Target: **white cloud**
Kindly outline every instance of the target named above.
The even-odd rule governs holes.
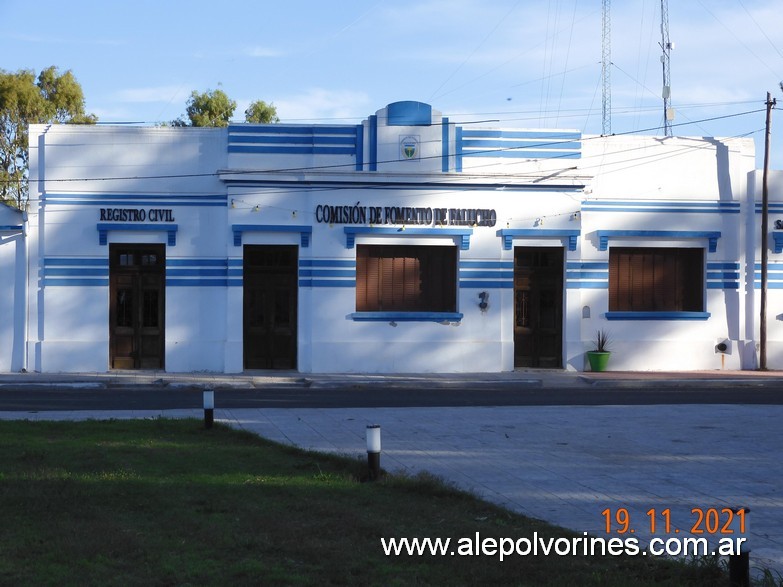
[[[114,94],[113,99],[118,102],[133,103],[154,103],[185,102],[190,92],[187,85],[169,85],[144,88],[131,88],[120,90]]]
[[[264,58],[279,57],[283,55],[281,51],[272,48],[259,46],[254,46],[245,48],[244,53],[245,56],[256,58]]]
[[[331,90],[320,88],[313,88],[300,95],[285,97],[274,101],[280,119],[285,122],[316,121],[327,123],[334,118],[334,122],[357,122],[374,112],[376,108],[372,106],[370,98],[366,93],[349,90]]]

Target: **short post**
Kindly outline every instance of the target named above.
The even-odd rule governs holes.
[[[204,424],[206,429],[212,428],[214,416],[214,390],[205,390],[203,393]]]
[[[731,526],[736,545],[739,538],[745,538],[740,548],[740,552],[729,556],[729,582],[731,587],[750,587],[750,570],[749,557],[750,549],[747,541],[748,531],[748,514],[751,510],[746,507],[739,507],[737,508],[732,508],[734,515]]]
[[[368,458],[369,474],[369,481],[377,480],[380,476],[381,431],[380,425],[368,425],[366,428],[366,441]]]

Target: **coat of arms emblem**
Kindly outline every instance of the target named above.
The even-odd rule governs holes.
[[[400,137],[400,148],[401,158],[404,160],[411,160],[419,158],[419,136],[410,136]]]

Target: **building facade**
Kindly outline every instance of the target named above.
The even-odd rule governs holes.
[[[398,101],[355,125],[233,125],[225,129],[32,125],[30,131],[30,202],[25,218],[0,219],[0,272],[14,277],[0,286],[13,297],[14,316],[0,320],[1,369],[58,372],[124,369],[229,372],[276,368],[304,372],[498,372],[523,367],[586,370],[585,354],[600,329],[610,335],[610,370],[755,368],[757,360],[761,180],[751,139],[633,136],[584,136],[577,130],[499,130],[449,120],[426,103]],[[771,184],[769,367],[783,367],[783,330],[776,287],[783,287],[783,230],[776,231],[774,213],[783,211],[782,179],[774,174]]]

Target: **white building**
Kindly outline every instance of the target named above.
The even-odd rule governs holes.
[[[236,125],[223,129],[34,125],[30,128],[30,202],[26,217],[0,207],[0,274],[3,299],[11,295],[13,314],[0,317],[0,370],[97,371],[120,369],[235,372],[267,368],[317,372],[497,372],[522,367],[586,369],[585,353],[599,329],[611,336],[611,370],[755,368],[757,363],[761,176],[755,170],[752,139],[635,136],[597,137],[566,130],[499,130],[455,123],[423,103],[398,101],[357,125]],[[783,178],[771,181],[769,367],[783,368],[783,296],[783,230],[775,231],[775,213],[783,214]],[[726,353],[716,352],[716,344],[726,341]]]

